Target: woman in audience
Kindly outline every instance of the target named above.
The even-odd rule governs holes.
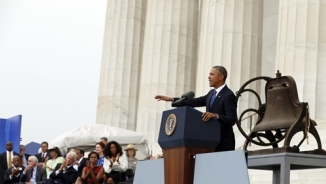
[[[139,159],[135,158],[136,153],[137,149],[133,144],[129,144],[125,150],[126,151],[126,155],[128,158],[128,169],[132,169],[133,173],[135,172],[136,164],[138,160]]]
[[[87,163],[82,172],[82,176],[77,178],[77,179],[75,184],[97,184],[102,180],[104,175],[104,171],[103,167],[98,165],[99,155],[97,152],[93,151],[88,154],[88,159]]]
[[[63,159],[61,152],[58,147],[53,147],[55,148],[49,149],[49,150],[51,158],[50,160],[49,157],[46,157],[44,164],[44,168],[46,169],[47,177],[48,180],[50,176],[50,174],[51,174],[58,163],[62,163],[64,161],[64,157]]]
[[[126,179],[125,173],[121,173],[121,176],[118,175],[118,173],[126,171],[128,164],[127,157],[124,155],[121,147],[120,144],[115,141],[110,141],[106,146],[104,150],[104,157],[105,155],[104,161],[104,165],[103,165],[105,173],[107,184],[112,184],[120,182],[119,179],[120,177],[122,181],[125,181]]]
[[[105,147],[105,144],[101,142],[97,142],[99,143],[96,143],[95,147],[95,151],[99,154],[98,164],[99,166],[103,166],[104,162],[104,155],[103,151]]]

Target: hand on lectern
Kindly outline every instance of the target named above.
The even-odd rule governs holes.
[[[153,97],[159,101],[163,100],[164,101],[168,101],[166,102],[170,101],[173,101],[173,98],[171,97],[169,97],[161,95],[155,95],[157,96]]]
[[[210,120],[210,119],[217,118],[218,118],[218,115],[215,113],[208,112],[204,112],[202,115],[202,120],[206,122]]]

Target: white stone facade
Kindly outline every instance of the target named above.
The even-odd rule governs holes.
[[[108,0],[107,12],[98,104],[97,123],[110,125],[137,131],[146,134],[155,154],[161,151],[157,143],[162,111],[171,109],[170,103],[158,102],[153,98],[157,93],[169,96],[181,96],[185,91],[194,90],[197,96],[205,95],[209,89],[207,75],[212,66],[223,65],[228,71],[227,85],[235,92],[240,88],[242,84],[252,78],[259,76],[275,77],[277,69],[284,75],[291,75],[296,80],[300,102],[309,102],[311,119],[326,119],[326,95],[322,94],[326,91],[326,13],[326,0]],[[310,171],[296,171],[291,173],[291,183],[326,183],[326,178],[316,176],[326,171],[322,169]],[[249,171],[251,181],[255,184],[271,183],[271,172]],[[238,111],[257,105],[252,97],[244,95],[238,103]],[[236,134],[237,148],[241,147],[244,141],[243,137],[234,126]],[[322,134],[326,126],[318,122],[317,130]],[[258,83],[250,87],[263,91],[263,85]],[[310,181],[309,173],[315,173],[314,182]],[[321,136],[324,144],[326,137]]]

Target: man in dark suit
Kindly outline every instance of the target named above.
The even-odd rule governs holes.
[[[50,160],[50,155],[48,152],[48,142],[43,141],[41,144],[41,153],[36,154],[35,156],[38,160],[38,166],[43,167],[43,164],[47,156],[48,158],[49,156],[48,160],[49,158]]]
[[[26,167],[28,163],[27,163],[29,156],[32,156],[26,153],[25,152],[25,146],[24,145],[20,145],[20,150],[21,164],[22,166]]]
[[[11,141],[8,141],[6,144],[6,151],[0,154],[0,184],[4,182],[4,178],[5,172],[7,169],[12,167],[12,160],[15,155],[19,156],[19,154],[13,151],[13,146]]]
[[[221,151],[227,151],[235,149],[235,140],[234,133],[232,128],[236,121],[237,116],[236,112],[237,104],[236,98],[233,92],[226,86],[225,81],[227,77],[227,70],[222,66],[214,66],[211,70],[208,77],[210,87],[214,87],[204,96],[183,101],[178,104],[174,105],[178,107],[182,106],[186,106],[197,107],[206,106],[206,112],[203,113],[202,118],[205,122],[211,119],[217,119],[221,125],[221,140],[219,144],[215,149],[216,152]],[[170,101],[174,102],[178,98],[173,98],[161,95],[156,95],[154,98],[159,100]]]
[[[50,175],[50,177],[49,184],[70,184],[75,182],[77,178],[78,172],[73,166],[73,164],[76,160],[76,153],[72,151],[70,151],[67,155],[65,160],[64,160],[62,164],[61,163],[57,164],[57,165],[54,170]]]
[[[45,184],[46,182],[46,171],[44,168],[37,166],[38,160],[35,156],[30,156],[28,159],[28,164],[25,168],[20,178],[20,182],[29,182],[39,184]]]
[[[13,167],[7,169],[5,173],[4,180],[4,184],[18,184],[20,179],[20,177],[22,173],[25,168],[25,167],[20,165],[21,161],[19,156],[15,155],[12,161],[13,165]]]
[[[81,176],[82,175],[82,171],[83,169],[86,165],[88,159],[84,157],[84,150],[80,149],[76,149],[76,151],[75,152],[77,157],[75,158],[77,158],[75,162],[74,163],[74,167],[77,171],[78,169],[78,176]]]

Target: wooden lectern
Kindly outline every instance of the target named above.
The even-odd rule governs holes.
[[[195,159],[195,155],[199,153],[205,153],[214,152],[220,140],[220,124],[216,118],[205,123],[202,119],[202,112],[190,107],[186,106],[180,108],[164,111],[162,117],[158,143],[163,150],[164,158],[164,174],[165,184],[192,184],[193,182]]]

